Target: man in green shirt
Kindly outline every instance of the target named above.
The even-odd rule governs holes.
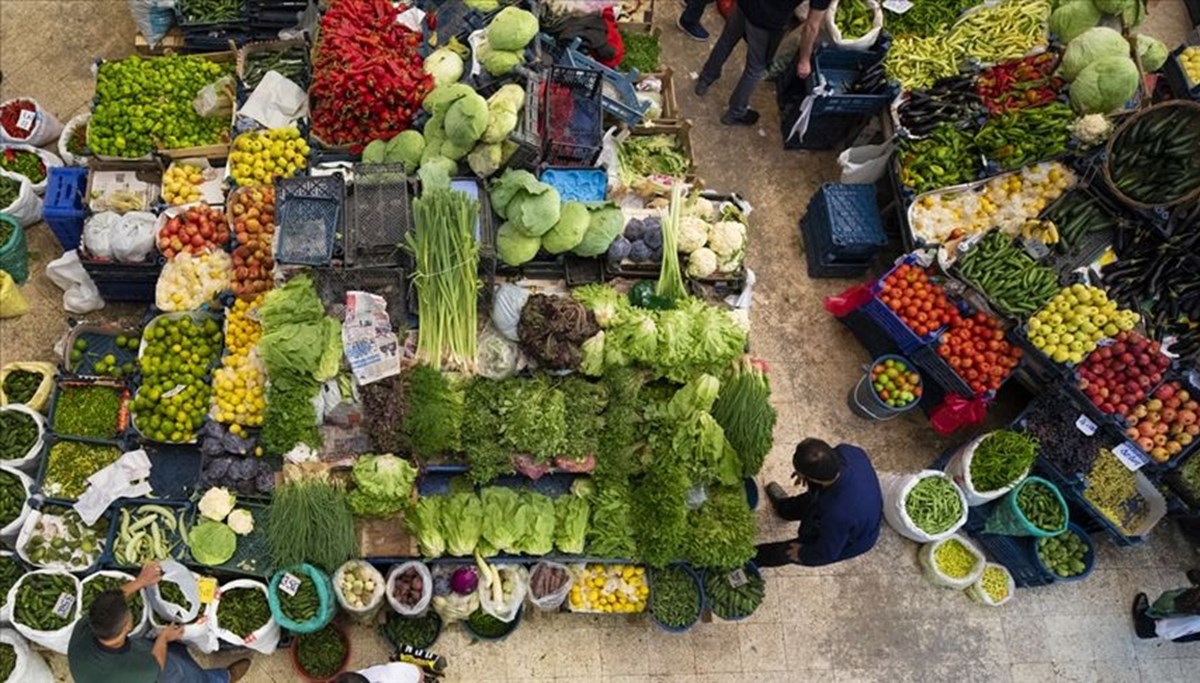
[[[136,579],[125,584],[120,591],[105,591],[94,600],[87,614],[75,624],[68,648],[68,663],[74,682],[80,683],[237,683],[250,668],[250,659],[240,659],[226,669],[202,669],[179,642],[183,635],[183,626],[169,625],[153,640],[128,637],[134,624],[126,602],[127,597],[144,588],[158,583],[163,572],[156,562],[144,566]]]

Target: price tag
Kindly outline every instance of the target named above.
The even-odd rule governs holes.
[[[1112,452],[1130,471],[1136,471],[1149,462],[1149,458],[1138,448],[1130,442],[1125,442],[1113,448]]]
[[[908,11],[913,7],[913,3],[909,0],[884,0],[882,6],[886,9],[897,14],[903,14]]]
[[[216,578],[204,576],[198,578],[197,583],[199,595],[199,600],[201,604],[209,604],[215,600],[217,596],[217,582]]]
[[[74,595],[67,593],[61,593],[58,597],[53,609],[54,614],[61,618],[66,618],[70,615],[76,599]]]
[[[1033,239],[1021,240],[1021,242],[1027,254],[1032,258],[1039,261],[1050,253],[1048,246],[1043,242]]]
[[[301,584],[301,579],[290,573],[285,573],[281,578],[278,586],[280,590],[290,596],[294,597]]]
[[[732,571],[728,574],[728,582],[732,588],[738,588],[747,584],[748,582],[748,577],[743,569],[739,568]]]
[[[36,121],[36,112],[34,111],[26,110],[21,112],[17,121],[16,126],[27,131],[32,129]]]
[[[1098,427],[1088,416],[1081,414],[1075,422],[1076,427],[1083,433],[1088,436],[1094,435]]]

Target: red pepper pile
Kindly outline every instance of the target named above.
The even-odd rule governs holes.
[[[324,15],[310,95],[313,101],[313,133],[325,143],[337,145],[362,145],[376,139],[387,139],[409,128],[425,96],[433,87],[432,77],[423,71],[423,61],[418,52],[423,36],[396,23],[397,9],[387,0],[340,0]]]
[[[994,114],[1042,106],[1056,100],[1065,81],[1053,75],[1058,63],[1058,58],[1054,53],[1047,52],[1017,60],[1003,62],[981,73],[976,82],[976,91],[990,113]]]
[[[18,127],[18,122],[22,113],[26,111],[35,112],[37,108],[33,101],[18,99],[7,103],[0,111],[0,124],[7,135],[14,139],[27,139],[33,130]]]
[[[1018,364],[1022,355],[1022,350],[1007,341],[997,319],[978,311],[972,316],[967,316],[953,322],[940,341],[937,352],[971,388],[977,394],[997,390]]]

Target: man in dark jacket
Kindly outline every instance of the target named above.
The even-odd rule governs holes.
[[[727,19],[725,26],[702,69],[695,87],[697,96],[703,96],[720,77],[722,68],[739,41],[745,39],[747,48],[743,73],[729,100],[729,108],[720,121],[727,125],[753,125],[758,121],[759,113],[749,108],[750,99],[755,87],[764,77],[776,50],[788,26],[791,16],[801,0],[737,0],[737,4]],[[811,57],[831,0],[809,0],[809,12],[801,30],[801,40],[797,65],[797,76],[803,79],[811,75]],[[680,28],[690,33],[681,19]]]
[[[779,483],[771,482],[765,490],[776,513],[783,519],[800,522],[798,540],[759,545],[755,563],[762,568],[792,564],[811,566],[826,565],[856,557],[870,550],[877,541],[882,520],[882,494],[877,476],[865,452],[859,447],[843,444],[833,448],[823,441],[809,437],[798,445],[793,456],[794,478],[797,484],[807,483],[807,491],[800,495],[787,497]]]

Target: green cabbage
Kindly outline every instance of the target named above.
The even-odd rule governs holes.
[[[480,178],[486,178],[491,176],[499,169],[501,162],[501,144],[481,142],[467,156],[468,165],[473,173]]]
[[[462,156],[467,154],[486,129],[488,124],[488,107],[485,99],[477,93],[472,91],[453,102],[446,110],[444,126],[447,140],[465,149]]]
[[[490,198],[493,210],[502,218],[508,219],[507,206],[520,191],[531,193],[539,192],[543,184],[529,171],[518,169],[507,169],[492,185]]]
[[[513,83],[509,83],[504,85],[488,98],[488,102],[489,110],[505,110],[514,112],[518,112],[524,107],[526,92],[524,87]]]
[[[496,238],[498,255],[505,264],[515,267],[532,260],[540,250],[541,240],[536,237],[530,237],[515,228],[511,222],[506,222],[498,229]]]
[[[385,159],[389,163],[403,163],[406,173],[413,174],[419,167],[425,147],[425,139],[421,132],[409,129],[402,132],[395,136],[388,142]]]
[[[362,162],[366,164],[384,164],[386,159],[387,142],[378,139],[372,141],[364,147],[362,154]]]
[[[509,6],[500,11],[486,28],[487,43],[496,50],[505,50],[512,51],[523,50],[537,35],[539,28],[537,17],[528,11]]]
[[[464,64],[462,57],[449,47],[442,47],[431,53],[424,61],[423,67],[425,72],[433,76],[435,87],[456,82],[463,76]]]
[[[422,192],[438,189],[450,189],[450,179],[457,171],[457,163],[443,156],[436,156],[431,158],[423,160],[418,173],[422,187]]]
[[[494,77],[503,76],[511,72],[517,67],[524,63],[524,52],[497,50],[484,43],[478,50],[478,58],[480,63],[489,74]]]
[[[493,106],[489,108],[489,117],[487,126],[481,137],[482,141],[486,143],[501,143],[516,128],[518,121],[517,111]]]
[[[1139,34],[1137,38],[1137,50],[1142,69],[1147,72],[1158,71],[1165,63],[1169,53],[1167,47],[1160,41],[1150,36]]]
[[[588,229],[590,218],[588,210],[584,204],[572,201],[564,203],[561,208],[559,221],[542,237],[542,245],[550,254],[558,254],[569,251],[579,245]]]
[[[191,529],[189,533],[189,547],[192,557],[197,563],[208,566],[220,565],[230,560],[236,552],[237,542],[235,533],[225,524],[209,520],[205,521]]]
[[[560,218],[561,212],[561,197],[556,189],[548,185],[541,184],[540,190],[536,193],[520,192],[509,203],[506,208],[508,219],[514,227],[529,237],[540,237],[553,228]]]
[[[1095,27],[1084,32],[1069,43],[1061,61],[1060,70],[1062,76],[1069,81],[1074,81],[1083,69],[1100,59],[1108,57],[1128,57],[1130,50],[1129,44],[1117,31],[1106,27]]]
[[[1111,15],[1119,15],[1126,11],[1130,5],[1141,2],[1143,0],[1092,0],[1096,8],[1103,13]]]
[[[451,83],[436,87],[426,96],[422,103],[424,109],[435,116],[444,115],[450,106],[459,99],[475,92],[469,85],[462,83]]]
[[[1049,28],[1051,33],[1058,37],[1061,42],[1068,43],[1079,35],[1098,24],[1103,15],[1090,0],[1070,0],[1053,11],[1050,18]]]
[[[606,204],[590,211],[590,220],[586,231],[581,241],[572,250],[576,255],[584,257],[594,257],[605,253],[613,241],[624,229],[624,215],[618,206]]]
[[[1108,57],[1097,60],[1082,70],[1070,87],[1070,98],[1072,106],[1080,114],[1112,112],[1124,106],[1128,100],[1136,94],[1139,80],[1139,74],[1136,66],[1132,60],[1126,57]]]

